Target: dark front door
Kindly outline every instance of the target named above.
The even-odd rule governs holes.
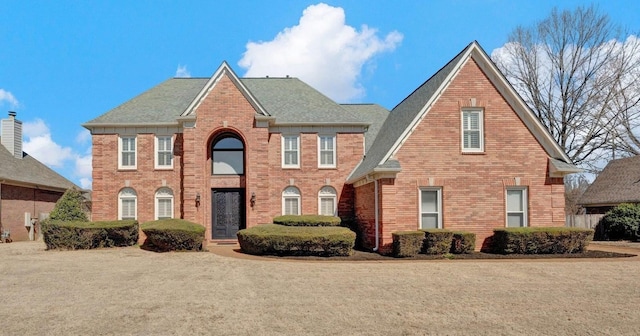
[[[213,225],[212,234],[212,239],[223,239],[236,238],[237,231],[245,227],[244,218],[244,189],[212,189],[212,221]]]

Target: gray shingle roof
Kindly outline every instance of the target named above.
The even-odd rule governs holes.
[[[85,126],[89,126],[103,124],[144,124],[177,123],[176,119],[188,106],[208,81],[208,78],[173,78],[165,81],[106,113],[84,124]]]
[[[276,124],[303,123],[362,123],[359,114],[343,107],[302,81],[296,78],[244,78],[240,79],[245,86],[267,111],[272,116],[276,117]]]
[[[384,122],[389,115],[389,111],[381,106],[376,104],[342,104],[343,108],[350,110],[356,114],[360,120],[370,124],[366,133],[365,134],[365,146],[366,144],[365,153],[369,150],[372,145]]]
[[[385,165],[381,162],[397,141],[424,107],[430,99],[437,91],[462,57],[467,49],[471,47],[471,43],[448,63],[406,98],[392,110],[382,126],[372,146],[361,163],[354,171],[349,178],[349,180],[357,179],[367,174],[379,165]]]
[[[616,204],[628,202],[640,202],[640,156],[613,160],[609,162],[605,168],[588,188],[578,202],[583,205],[603,205]]]
[[[9,183],[12,181],[27,184],[37,185],[44,189],[49,188],[59,189],[80,188],[73,183],[46,166],[23,151],[23,158],[19,159],[13,156],[4,146],[0,145],[0,180],[5,180]]]

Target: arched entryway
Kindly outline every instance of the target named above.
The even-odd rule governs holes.
[[[233,133],[225,132],[214,137],[211,143],[211,172],[212,178],[211,195],[212,239],[235,239],[237,231],[246,227],[245,216],[245,190],[244,186],[245,164],[245,145],[241,138]],[[227,187],[232,184],[238,187]]]

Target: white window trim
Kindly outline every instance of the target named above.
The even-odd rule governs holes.
[[[138,210],[137,201],[137,194],[135,190],[131,188],[125,188],[121,190],[120,190],[118,194],[118,220],[122,220],[123,216],[122,210],[122,200],[125,199],[133,199],[134,201],[134,219],[138,220],[137,219],[137,208]],[[129,189],[133,191],[133,195],[122,195],[123,190],[124,191],[128,189]]]
[[[282,157],[281,161],[282,165],[282,168],[295,169],[299,169],[300,167],[300,156],[301,151],[300,144],[300,135],[283,134],[281,137],[281,151]],[[289,138],[291,137],[295,137],[297,142],[297,164],[286,164],[285,161],[285,138]]]
[[[420,187],[418,193],[418,228],[422,230],[422,215],[429,212],[422,212],[422,191],[437,191],[437,203],[438,201],[437,209],[438,219],[437,226],[438,230],[443,228],[443,221],[442,216],[443,218],[442,203],[442,187]]]
[[[326,186],[322,188],[321,188],[318,193],[318,214],[323,216],[322,211],[322,199],[329,198],[331,198],[333,202],[333,214],[329,215],[331,216],[337,216],[337,193],[336,189],[330,186]],[[331,195],[326,193],[324,194],[321,192],[326,188],[330,188],[332,192],[332,194]]]
[[[484,114],[482,109],[465,109],[461,111],[460,130],[461,128],[461,144],[462,152],[469,153],[484,153]],[[479,114],[479,147],[481,148],[465,148],[464,139],[464,131],[465,133],[464,124],[464,114],[470,112],[474,112]]]
[[[159,201],[169,199],[171,202],[170,213],[169,218],[174,218],[174,199],[173,192],[170,188],[164,187],[159,189],[158,189],[155,194],[155,220],[161,219],[159,217]],[[168,191],[168,193],[161,193],[164,191]]]
[[[125,170],[133,170],[137,169],[137,161],[138,163],[137,157],[138,147],[137,140],[137,136],[119,136],[118,139],[118,169]],[[134,144],[135,148],[134,153],[134,165],[128,165],[126,166],[122,165],[123,143],[123,139],[126,139],[134,138]]]
[[[281,199],[282,207],[282,215],[286,215],[286,207],[285,200],[290,198],[297,199],[298,207],[298,213],[293,215],[301,215],[301,194],[300,189],[294,186],[289,186],[283,190]],[[294,188],[298,191],[298,195],[285,195],[286,190],[290,188]]]
[[[508,224],[508,216],[510,212],[508,209],[508,191],[512,190],[521,191],[523,195],[522,200],[524,204],[523,205],[523,227],[528,227],[528,207],[529,203],[528,198],[528,187],[524,186],[525,187],[507,187],[505,190],[505,196],[504,194],[505,200],[505,227],[509,227]]]
[[[160,136],[156,135],[155,138],[155,148],[154,153],[155,151],[154,160],[154,168],[157,169],[173,169],[173,164],[174,160],[173,155],[173,136]],[[161,138],[169,138],[170,140],[170,144],[169,146],[171,154],[171,164],[169,165],[160,165],[158,164],[159,154],[159,139]]]
[[[325,135],[319,134],[317,139],[318,147],[317,153],[318,157],[318,167],[321,168],[337,168],[336,155],[337,150],[336,145],[337,140],[336,139],[336,135]],[[331,164],[322,164],[322,158],[321,154],[322,150],[322,138],[331,138],[332,140],[332,159],[333,163]]]

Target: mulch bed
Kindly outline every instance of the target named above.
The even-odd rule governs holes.
[[[634,254],[620,253],[596,250],[587,251],[583,253],[565,254],[508,254],[508,255],[479,252],[475,252],[468,254],[427,255],[421,254],[413,257],[401,258],[397,258],[389,256],[384,256],[377,253],[355,250],[351,256],[343,257],[293,256],[263,256],[278,259],[305,260],[325,260],[348,261],[368,261],[403,260],[439,260],[452,259],[456,260],[493,259],[547,259],[570,258],[619,258],[632,257],[637,256]],[[236,252],[242,253],[239,248]]]

